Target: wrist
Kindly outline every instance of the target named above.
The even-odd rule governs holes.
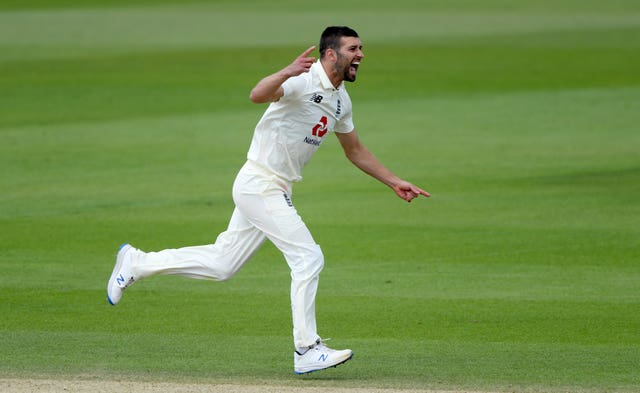
[[[294,70],[291,69],[291,67],[285,67],[277,73],[276,74],[282,81],[283,82],[292,77],[296,76]]]

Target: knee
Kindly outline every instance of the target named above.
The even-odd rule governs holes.
[[[227,281],[231,279],[237,272],[238,269],[233,268],[235,267],[230,266],[225,268],[221,269],[216,272],[216,277],[218,281]]]
[[[324,266],[324,257],[321,249],[319,245],[315,245],[315,249],[314,254],[313,261],[311,264],[315,270],[314,270],[316,274],[319,274],[322,270]]]
[[[299,280],[307,280],[315,278],[320,274],[324,266],[324,257],[321,249],[319,245],[316,244],[305,247],[304,254],[296,263],[292,264],[292,278]]]
[[[319,245],[315,244],[310,248],[309,256],[306,260],[307,269],[311,271],[315,274],[319,274],[324,266],[324,257],[321,249]]]

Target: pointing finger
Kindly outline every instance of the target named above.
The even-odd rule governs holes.
[[[315,49],[315,45],[310,47],[302,53],[299,57],[306,57]]]
[[[430,197],[430,193],[418,187],[415,187],[414,185],[414,189],[412,191],[415,193],[416,197],[420,195],[422,195],[426,197]]]

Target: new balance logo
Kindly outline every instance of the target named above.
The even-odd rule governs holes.
[[[120,275],[116,278],[116,282],[119,287],[124,289],[131,285],[134,281],[134,278],[130,276],[128,280],[125,280],[124,276],[122,274],[118,274]]]
[[[321,103],[322,99],[323,101],[323,96],[319,94],[315,93],[313,93],[309,100],[310,101],[317,103]]]
[[[318,360],[323,362],[327,360],[328,356],[328,354],[327,353],[323,353],[319,358]]]

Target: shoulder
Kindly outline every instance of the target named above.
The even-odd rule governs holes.
[[[301,95],[308,89],[312,82],[312,77],[310,72],[307,72],[294,77],[290,78],[283,83],[282,87],[284,91],[284,97],[298,96]]]

